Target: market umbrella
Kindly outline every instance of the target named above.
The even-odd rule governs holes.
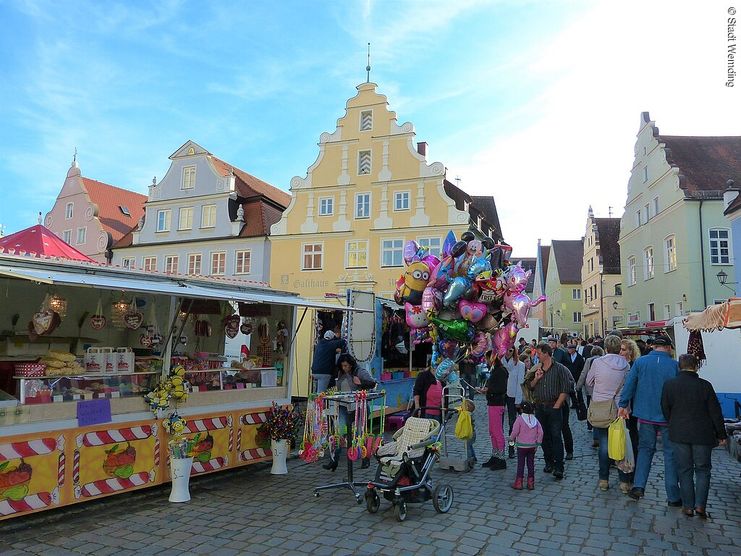
[[[38,224],[10,235],[0,238],[0,252],[59,258],[90,262],[96,262],[65,242],[41,224]]]

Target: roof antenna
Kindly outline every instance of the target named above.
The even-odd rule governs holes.
[[[456,176],[455,181],[457,186],[460,188],[460,186],[461,178],[458,176]]]
[[[367,45],[367,64],[366,68],[367,76],[367,83],[370,83],[370,73],[371,69],[370,60],[370,42],[368,42]]]
[[[42,223],[42,213],[39,211],[37,219],[38,224],[41,225]]]

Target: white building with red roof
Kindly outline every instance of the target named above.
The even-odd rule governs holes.
[[[220,277],[262,282],[268,282],[270,273],[270,244],[267,239],[271,226],[279,221],[283,212],[290,203],[291,195],[218,158],[193,141],[188,141],[169,157],[172,162],[163,179],[150,185],[144,218],[114,245],[113,264],[163,273]]]
[[[147,196],[82,176],[75,156],[64,183],[52,209],[47,214],[44,220],[46,227],[64,241],[92,259],[102,262],[110,260],[112,247],[142,218]]]

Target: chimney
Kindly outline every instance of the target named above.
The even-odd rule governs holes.
[[[723,203],[724,211],[728,208],[733,201],[737,198],[740,192],[736,186],[734,181],[729,179],[726,184],[727,186],[723,196]]]
[[[428,146],[427,142],[418,142],[417,145],[417,150],[419,154],[426,158],[427,156],[427,150]]]

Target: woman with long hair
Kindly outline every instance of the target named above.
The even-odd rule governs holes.
[[[642,355],[641,351],[637,343],[631,339],[623,339],[621,342],[620,354],[624,357],[632,367],[633,363]],[[632,413],[625,423],[628,430],[634,455],[636,458],[638,454],[638,445],[639,441],[638,430],[638,420]],[[633,477],[633,473],[630,473],[631,482]]]
[[[489,359],[490,375],[484,387],[476,389],[478,392],[486,395],[489,431],[492,447],[492,456],[488,461],[482,464],[483,467],[489,467],[493,470],[506,469],[505,450],[505,441],[503,431],[503,423],[506,404],[508,372],[497,355],[492,352]]]

